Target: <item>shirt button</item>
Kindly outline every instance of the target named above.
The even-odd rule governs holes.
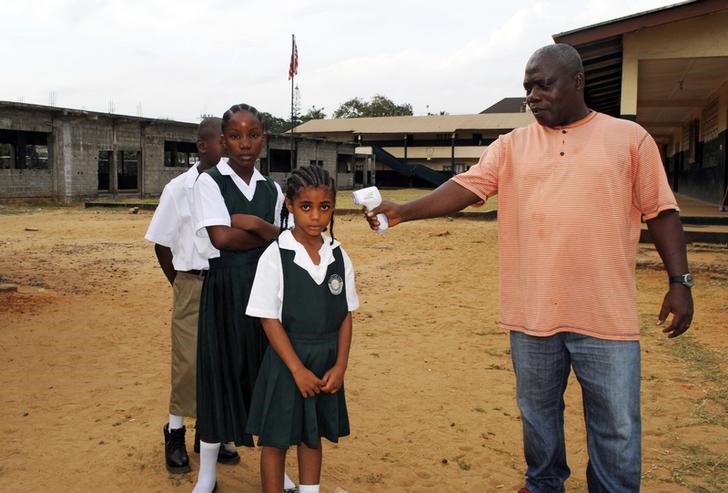
[[[566,130],[562,130],[562,134],[566,134],[568,132]]]
[[[563,156],[566,154],[562,151],[561,153],[560,151],[560,155]]]

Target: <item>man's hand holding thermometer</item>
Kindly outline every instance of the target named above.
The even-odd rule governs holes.
[[[378,189],[374,186],[357,190],[353,192],[353,200],[355,205],[364,206],[367,210],[367,212],[371,211],[377,207],[382,203],[382,199]],[[367,214],[367,218],[371,227],[381,234],[388,229],[389,225],[387,217],[384,213],[378,213],[375,218]]]

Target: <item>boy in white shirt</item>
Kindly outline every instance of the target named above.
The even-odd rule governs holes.
[[[172,473],[190,472],[189,459],[185,443],[184,417],[196,417],[196,364],[198,313],[201,289],[209,265],[208,258],[218,255],[208,238],[196,234],[192,216],[192,192],[193,186],[200,174],[220,161],[223,151],[221,140],[221,118],[204,118],[198,128],[197,146],[199,161],[184,173],[171,180],[165,187],[144,239],[155,242],[155,253],[160,266],[173,288],[173,303],[171,327],[171,388],[168,424],[164,426],[166,468]],[[222,446],[219,451],[218,462],[229,464],[240,462],[239,456],[235,448]]]

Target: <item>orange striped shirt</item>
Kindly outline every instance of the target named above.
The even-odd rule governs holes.
[[[498,222],[500,269],[500,325],[504,328],[538,336],[547,336],[567,331],[613,340],[638,340],[639,336],[635,271],[636,255],[642,220],[648,220],[669,209],[679,210],[667,180],[657,146],[651,136],[637,123],[592,112],[586,118],[564,127],[547,127],[534,123],[501,136],[485,150],[477,165],[452,179],[483,199],[498,194]]]

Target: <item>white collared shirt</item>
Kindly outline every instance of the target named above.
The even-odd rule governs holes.
[[[195,228],[198,235],[207,235],[205,228],[209,226],[231,226],[231,218],[220,189],[212,177],[203,172],[196,183],[193,190],[194,198],[194,208],[193,212]],[[217,165],[218,171],[223,175],[230,176],[238,188],[248,200],[252,200],[256,190],[257,182],[267,180],[255,167],[248,185],[238,176],[228,163],[227,158],[223,158]],[[280,212],[284,202],[284,197],[280,187],[276,182],[277,198],[275,207],[274,224],[280,227]]]
[[[173,257],[173,263],[175,270],[180,271],[208,269],[208,258],[219,255],[218,251],[212,245],[207,234],[196,234],[192,216],[193,200],[193,186],[199,175],[198,162],[184,173],[174,178],[165,186],[145,236],[147,240],[171,249]]]
[[[340,248],[345,269],[345,280],[346,298],[349,312],[355,310],[359,307],[359,300],[356,291],[354,269],[349,257],[338,241],[334,240],[334,244],[330,246],[330,238],[322,235],[324,241],[319,251],[320,263],[315,265],[306,251],[304,246],[295,239],[289,229],[281,233],[277,243],[273,243],[264,251],[259,260],[246,312],[247,316],[282,320],[282,310],[284,282],[279,248],[295,251],[294,263],[307,271],[316,284],[320,285],[324,282],[329,265],[335,261],[333,249]]]

